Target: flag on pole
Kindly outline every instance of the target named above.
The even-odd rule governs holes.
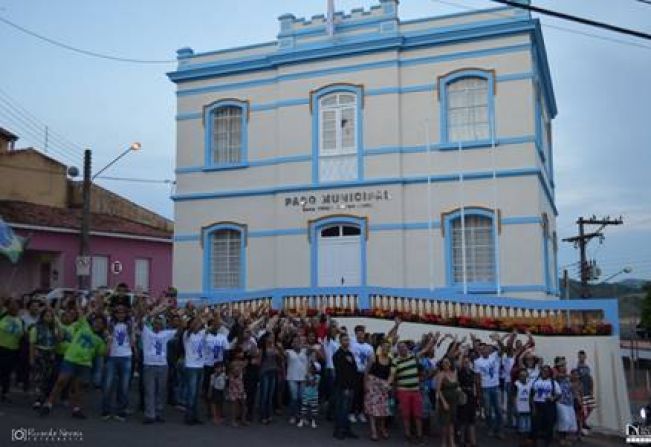
[[[334,34],[334,15],[335,11],[334,6],[334,0],[327,0],[327,10],[326,27],[328,35],[332,37]]]
[[[16,235],[11,227],[0,217],[0,253],[7,257],[12,264],[16,264],[24,251],[27,241],[26,239]]]

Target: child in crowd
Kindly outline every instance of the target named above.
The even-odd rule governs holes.
[[[225,396],[224,396],[227,380],[224,364],[221,362],[217,362],[214,367],[214,371],[210,378],[210,386],[208,392],[212,417],[215,425],[220,425],[223,421],[223,407]]]
[[[519,437],[519,445],[522,446],[527,444],[531,436],[532,421],[531,416],[531,404],[530,400],[531,396],[531,383],[528,379],[528,374],[526,369],[520,369],[518,379],[514,384],[515,388],[515,392],[513,397],[514,401],[513,405],[516,411],[517,417],[517,429]]]
[[[320,378],[320,364],[314,360],[310,365],[305,379],[302,396],[300,415],[300,419],[297,425],[299,428],[308,424],[308,417],[312,428],[317,428],[317,420],[319,405],[319,401],[318,394]]]

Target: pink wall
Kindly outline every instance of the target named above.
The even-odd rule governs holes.
[[[145,258],[150,260],[150,294],[157,296],[171,284],[172,262],[172,242],[159,242],[107,237],[91,236],[90,245],[90,255],[108,256],[110,264],[115,261],[120,261],[123,268],[122,272],[116,275],[109,271],[108,278],[110,288],[115,287],[119,282],[124,282],[133,288],[135,280],[135,260],[139,258]],[[31,236],[27,251],[35,251],[60,252],[59,287],[77,287],[75,260],[79,250],[79,238],[77,234],[59,233],[39,231],[15,230],[21,236]]]

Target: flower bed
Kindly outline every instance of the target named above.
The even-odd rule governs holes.
[[[559,335],[598,335],[603,336],[612,335],[612,325],[606,322],[592,319],[585,324],[576,324],[566,325],[562,318],[540,318],[528,317],[495,319],[486,317],[474,318],[466,316],[446,317],[431,313],[423,314],[375,309],[368,309],[364,310],[345,308],[326,308],[324,314],[335,317],[362,317],[392,320],[398,317],[403,321],[410,322],[495,331],[508,332],[515,330],[521,333],[529,332],[535,335],[546,335],[550,336]],[[295,309],[288,309],[280,313],[292,315],[301,314],[310,317],[319,315],[319,309],[309,308],[300,312]]]

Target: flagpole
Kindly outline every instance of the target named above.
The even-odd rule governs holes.
[[[495,151],[496,147],[495,140],[495,134],[494,117],[492,117],[491,124],[491,157],[492,179],[493,205],[493,232],[495,252],[495,274],[497,294],[500,297],[502,292],[501,281],[500,250],[499,231],[499,213],[497,199],[498,193],[498,189],[496,167],[496,156]]]
[[[467,280],[466,246],[465,219],[465,202],[464,179],[462,164],[462,145],[459,140],[458,147],[458,159],[459,181],[460,200],[461,206],[461,238],[462,260],[463,291],[463,295],[467,295],[468,291]]]
[[[327,0],[327,8],[326,27],[328,35],[331,37],[334,35],[334,15],[335,11],[334,4],[334,0]]]
[[[434,255],[433,226],[432,193],[432,165],[430,131],[430,121],[428,118],[425,122],[425,129],[426,143],[428,162],[427,189],[427,201],[428,223],[429,260],[430,291],[432,291],[434,287],[434,270],[433,259]]]

